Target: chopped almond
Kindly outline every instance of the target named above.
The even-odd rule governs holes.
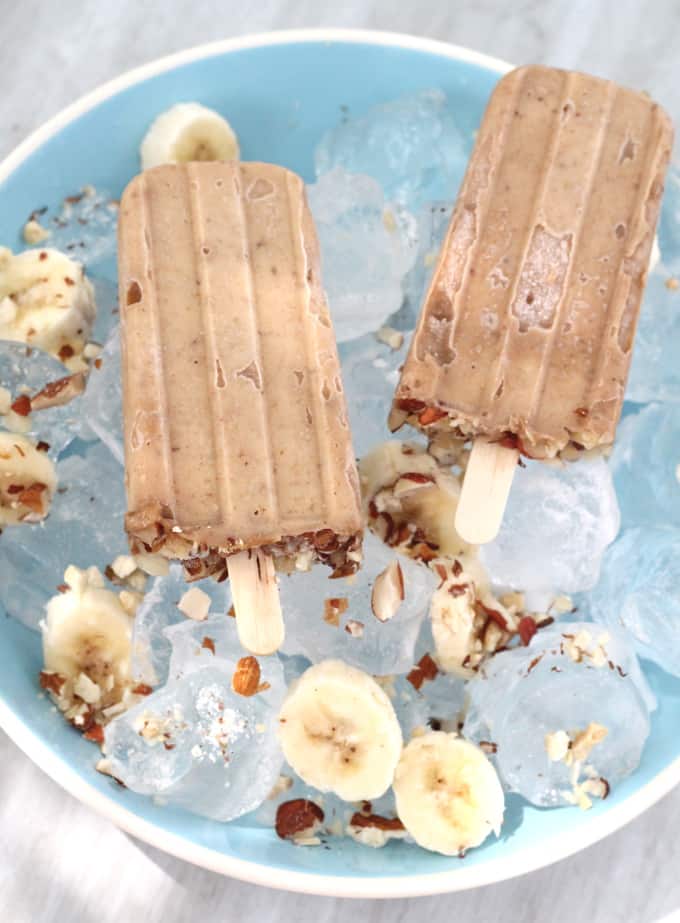
[[[394,559],[376,578],[372,589],[371,600],[371,607],[374,615],[380,622],[387,622],[396,614],[405,597],[403,572],[398,561]]]

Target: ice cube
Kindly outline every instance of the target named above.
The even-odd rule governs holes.
[[[88,425],[97,438],[101,439],[122,466],[124,462],[122,407],[121,362],[119,331],[117,325],[112,331],[99,358],[100,362],[92,369],[83,403],[83,413]]]
[[[497,587],[518,589],[525,592],[528,608],[544,612],[556,593],[573,593],[590,589],[597,582],[601,557],[618,532],[620,517],[610,470],[604,458],[598,457],[572,463],[551,465],[528,461],[526,468],[517,469],[499,536],[493,542],[481,548],[481,558]]]
[[[392,437],[386,423],[395,389],[399,378],[399,369],[405,359],[412,333],[398,334],[403,337],[401,345],[396,349],[377,339],[373,333],[341,344],[339,349],[352,434],[353,446],[357,457],[361,457],[379,443]]]
[[[680,529],[661,528],[633,528],[625,531],[605,555],[600,581],[587,600],[588,609],[594,618],[618,629],[624,628],[634,642],[639,655],[657,663],[672,675],[680,676]]]
[[[375,106],[362,115],[350,116],[324,135],[315,152],[316,175],[322,175],[338,166],[352,173],[362,173],[373,177],[381,183],[388,198],[412,210],[417,209],[425,202],[437,199],[453,200],[464,172],[468,154],[466,142],[458,126],[445,94],[440,89],[425,89]]]
[[[174,677],[180,672],[181,654],[173,654],[173,643],[179,646],[185,635],[181,631],[175,637],[165,631],[175,625],[188,631],[187,642],[193,644],[192,626],[196,626],[202,637],[210,637],[207,627],[210,618],[201,622],[192,622],[177,607],[186,592],[192,588],[198,588],[210,598],[210,613],[233,624],[227,613],[231,605],[231,595],[228,582],[218,583],[211,579],[206,579],[190,584],[186,583],[181,565],[172,564],[168,575],[156,578],[144,598],[136,614],[133,636],[133,673],[136,680],[153,686],[166,681],[169,675]],[[174,673],[169,673],[171,656],[174,656]]]
[[[656,705],[624,633],[597,623],[576,622],[539,630],[528,646],[498,654],[484,665],[477,678],[468,684],[470,703],[463,734],[476,742],[485,741],[496,746],[495,762],[504,785],[538,806],[557,806],[570,803],[575,787],[591,775],[604,778],[611,785],[636,769],[649,731],[649,711]],[[572,740],[592,723],[605,727],[606,737],[579,760],[580,766],[569,765],[569,758],[549,759],[545,736],[565,732]]]
[[[633,525],[655,525],[667,523],[680,526],[680,407],[674,404],[664,405],[653,404],[626,418],[619,425],[614,451],[610,462],[620,508],[624,528]]]
[[[64,365],[55,358],[37,348],[27,348],[25,344],[0,340],[0,388],[6,389],[14,400],[24,394],[34,396],[48,384],[59,380],[70,374]],[[35,411],[27,418],[30,428],[27,432],[35,441],[43,441],[49,444],[49,454],[55,458],[79,435],[83,413],[84,397],[80,395],[65,405]],[[6,428],[7,420],[0,415],[0,428]]]
[[[437,582],[433,574],[425,566],[398,555],[368,531],[364,540],[364,562],[361,570],[349,579],[329,580],[327,569],[316,566],[312,571],[281,578],[280,585],[282,606],[285,618],[286,636],[282,649],[284,654],[305,656],[314,663],[329,658],[336,658],[373,674],[384,675],[406,671],[412,666],[416,639],[421,623],[428,609],[431,594]],[[382,623],[372,611],[371,596],[376,579],[391,563],[398,561],[403,575],[405,598],[391,619]]]
[[[103,570],[118,555],[128,550],[123,524],[126,506],[122,469],[103,445],[96,443],[83,448],[85,454],[65,457],[57,463],[58,485],[48,518],[40,523],[22,525],[6,529],[0,536],[0,602],[8,613],[35,629],[43,615],[43,607],[63,579],[64,570],[71,563],[83,568],[94,565]]]
[[[165,802],[220,821],[227,821],[253,810],[264,801],[279,776],[283,761],[276,735],[277,715],[285,692],[280,664],[273,658],[268,663],[267,676],[270,688],[247,698],[234,692],[231,685],[232,663],[216,659],[213,664],[183,675],[147,697],[144,701],[109,724],[105,732],[106,752],[111,764],[111,772],[133,791],[160,796]]]
[[[186,619],[171,625],[164,630],[164,635],[170,643],[172,650],[168,672],[169,678],[174,681],[186,673],[208,666],[216,660],[229,662],[234,667],[239,659],[247,655],[238,638],[235,618],[229,616],[226,609],[217,609],[224,601],[217,599],[207,620],[198,622]],[[283,669],[276,658],[259,656],[258,660],[263,670],[262,682],[269,680],[264,674],[275,661],[277,670],[283,678]],[[230,594],[227,594],[228,605],[231,605]]]
[[[323,267],[323,282],[328,296],[336,337],[339,342],[376,331],[402,303],[401,280],[408,271],[415,256],[415,222],[411,216],[390,208],[378,183],[367,176],[351,175],[341,169],[335,169],[308,188],[309,203],[315,219],[321,247]]]
[[[439,672],[434,679],[424,681],[418,690],[405,676],[395,677],[393,703],[406,742],[421,730],[442,729],[449,731],[457,731],[465,711],[466,685],[462,679],[451,674]]]
[[[677,167],[669,169],[658,234],[661,262],[650,273],[638,324],[626,397],[630,401],[641,403],[652,401],[669,401],[680,402],[680,369],[678,365],[676,344],[680,335],[680,289],[676,286],[680,278],[680,171]]]

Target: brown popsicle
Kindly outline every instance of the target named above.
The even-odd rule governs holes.
[[[258,163],[200,163],[157,167],[134,178],[122,196],[119,227],[119,260],[128,532],[132,550],[148,550],[182,561],[189,581],[211,574],[223,579],[230,574],[241,641],[249,648],[278,647],[283,637],[274,570],[306,569],[318,560],[332,567],[334,577],[352,574],[360,564],[362,529],[358,483],[334,334],[321,284],[318,242],[301,179],[283,167]]]
[[[390,423],[394,431],[407,421],[435,439],[452,433],[475,439],[456,521],[467,541],[482,542],[493,538],[499,526],[519,452],[533,458],[575,457],[582,451],[608,447],[613,441],[621,409],[637,321],[674,136],[667,114],[647,96],[595,77],[540,66],[529,66],[512,71],[499,82],[489,102],[396,393]]]

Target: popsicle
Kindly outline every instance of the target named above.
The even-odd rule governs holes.
[[[241,643],[255,653],[269,653],[280,645],[284,635],[275,570],[307,569],[318,560],[332,567],[334,577],[353,574],[360,564],[362,532],[358,480],[333,329],[321,284],[318,242],[301,178],[281,167],[262,163],[196,163],[157,167],[134,178],[122,196],[119,225],[119,270],[128,534],[132,551],[151,551],[182,562],[189,581],[211,574],[220,579],[230,576]]]
[[[673,139],[672,125],[663,110],[647,96],[591,76],[540,66],[528,66],[512,71],[499,82],[490,99],[396,392],[390,419],[393,432],[407,421],[435,439],[454,433],[474,440],[456,518],[459,533],[474,544],[491,540],[497,532],[520,453],[536,459],[573,458],[583,451],[603,449],[612,444],[621,410],[635,332]]]

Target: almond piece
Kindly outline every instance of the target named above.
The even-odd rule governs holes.
[[[23,394],[16,398],[11,405],[11,409],[16,414],[23,417],[26,417],[30,415],[32,408],[32,402],[28,395]]]
[[[357,812],[351,817],[350,826],[357,827],[372,827],[386,831],[402,831],[405,829],[399,818],[387,818],[380,815]]]
[[[86,383],[85,373],[79,372],[47,384],[43,389],[30,399],[31,408],[36,411],[66,404],[85,391]]]
[[[250,655],[239,659],[232,680],[232,688],[236,693],[245,697],[251,697],[266,688],[268,688],[268,684],[260,684],[261,671],[258,660],[254,656]]]
[[[277,835],[283,839],[296,838],[302,835],[312,835],[323,821],[324,817],[324,812],[315,802],[301,798],[282,803],[277,809],[275,827]]]
[[[197,587],[191,587],[188,591],[184,593],[178,604],[178,609],[189,618],[196,621],[202,621],[208,618],[211,601],[209,595]]]
[[[356,620],[351,619],[347,621],[345,627],[345,631],[353,637],[358,638],[363,637],[365,627],[363,623]]]
[[[323,619],[326,623],[335,627],[339,627],[340,617],[349,608],[349,599],[342,597],[332,597],[324,600],[324,612]]]
[[[383,623],[389,621],[397,612],[405,597],[403,572],[398,561],[394,559],[376,578],[372,589],[371,600],[371,608],[376,618]]]
[[[393,350],[399,350],[403,344],[404,338],[402,333],[391,327],[387,326],[382,326],[375,334],[377,340],[388,346]]]

